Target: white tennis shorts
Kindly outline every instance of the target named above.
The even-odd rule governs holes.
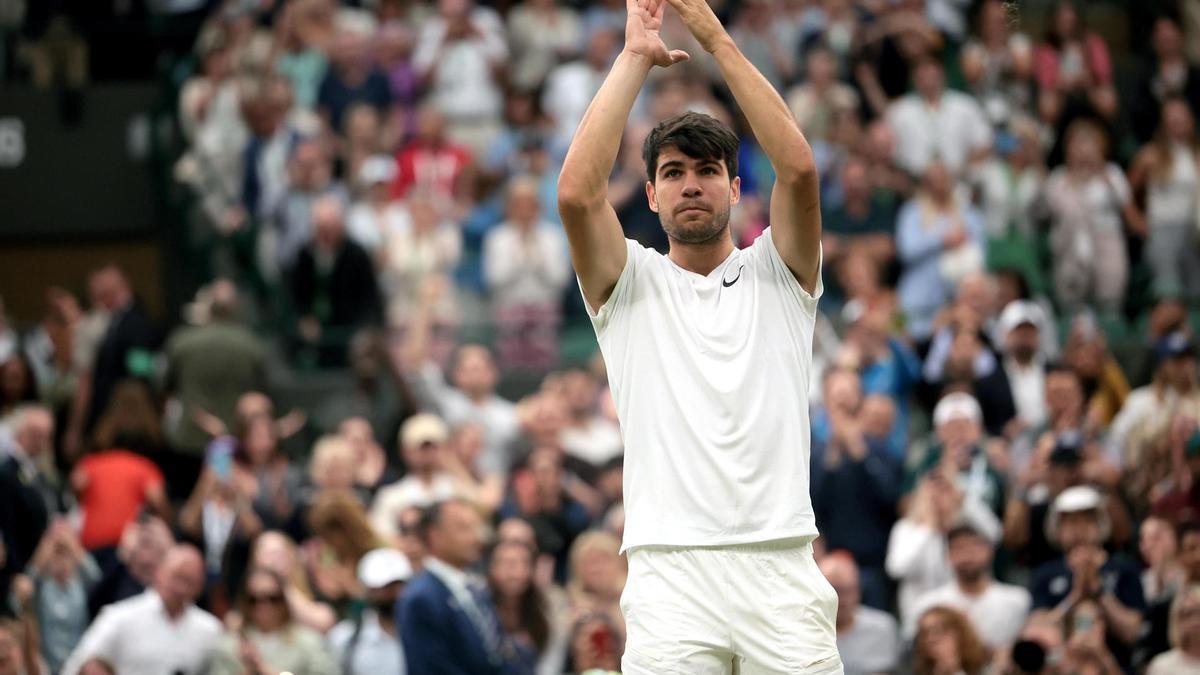
[[[810,539],[795,539],[757,544],[713,547],[642,546],[628,551],[628,579],[620,602],[628,632],[622,667],[624,675],[809,674],[843,673],[842,663],[836,645],[837,596],[814,562]]]

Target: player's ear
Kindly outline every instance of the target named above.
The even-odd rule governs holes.
[[[736,205],[740,200],[740,176],[735,176],[731,182],[730,197],[730,205]]]
[[[649,207],[654,213],[659,213],[659,207],[655,187],[653,182],[648,180],[646,183],[645,188],[648,201]]]

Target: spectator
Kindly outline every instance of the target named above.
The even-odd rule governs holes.
[[[900,305],[907,316],[907,331],[918,340],[927,339],[932,333],[933,321],[939,309],[950,299],[952,291],[967,274],[980,271],[984,263],[983,252],[984,236],[980,214],[955,193],[953,180],[947,166],[935,161],[924,172],[921,187],[916,196],[901,207],[897,220],[896,249],[903,270],[897,290]]]
[[[607,532],[593,530],[584,533],[575,540],[570,551],[570,579],[567,589],[571,617],[575,623],[588,615],[597,614],[604,615],[622,641],[625,633],[623,616],[619,605],[620,596],[625,585],[627,574],[627,561],[619,552],[620,541]]]
[[[485,515],[495,513],[501,505],[508,480],[508,475],[501,473],[489,473],[480,466],[480,459],[485,443],[482,427],[470,422],[458,426],[451,433],[446,452],[441,455],[444,470],[454,477],[456,484],[455,490],[457,495],[475,504]]]
[[[1128,276],[1128,261],[1122,218],[1132,231],[1144,235],[1147,226],[1131,198],[1131,189],[1118,165],[1106,161],[1107,143],[1103,130],[1093,122],[1078,119],[1069,126],[1065,135],[1065,164],[1051,171],[1046,183],[1046,198],[1052,219],[1050,241],[1053,258],[1053,283],[1057,302],[1066,310],[1078,309],[1085,303],[1093,303],[1105,312],[1117,312],[1124,298]]]
[[[162,561],[175,542],[170,529],[161,519],[151,516],[143,516],[125,528],[114,556],[106,555],[103,550],[94,553],[104,576],[89,595],[89,611],[93,619],[105,606],[139,596],[155,583]]]
[[[472,151],[446,138],[446,117],[434,104],[426,103],[419,108],[416,114],[416,132],[414,137],[397,152],[398,173],[392,187],[392,197],[405,198],[417,194],[429,200],[437,213],[446,216],[457,213],[456,205],[468,202],[468,189],[471,181]]]
[[[900,637],[896,621],[890,613],[860,604],[860,592],[858,572],[854,559],[849,555],[835,550],[821,560],[820,569],[838,594],[838,608],[836,622],[838,637],[838,650],[841,655],[846,675],[866,675],[895,672],[898,668],[901,649]]]
[[[1200,605],[1200,587],[1192,583],[1176,595],[1171,607],[1170,625],[1172,649],[1154,658],[1147,671],[1147,675],[1168,675],[1172,673],[1193,673],[1200,669]]]
[[[1200,261],[1200,248],[1195,239],[1197,201],[1195,195],[1200,185],[1200,145],[1197,141],[1194,115],[1187,101],[1181,98],[1169,98],[1162,103],[1161,120],[1153,139],[1139,151],[1130,168],[1129,179],[1133,191],[1144,198],[1147,228],[1144,258],[1154,276],[1153,287],[1157,297],[1164,299],[1181,299],[1191,301],[1200,296],[1200,275],[1196,271]],[[1200,72],[1196,72],[1196,87],[1200,89]]]
[[[933,607],[920,616],[914,646],[912,667],[914,675],[938,675],[942,673],[962,673],[966,675],[983,675],[988,664],[986,648],[966,617],[956,610],[944,607]]]
[[[445,470],[442,455],[448,453],[449,430],[441,419],[429,413],[419,413],[405,421],[400,433],[400,447],[407,474],[400,481],[379,491],[371,504],[370,519],[376,531],[390,539],[399,535],[399,515],[412,506],[424,508],[457,495],[457,485],[453,476]]]
[[[507,368],[546,368],[557,363],[558,325],[561,319],[561,297],[569,281],[570,267],[563,234],[541,218],[537,186],[530,178],[521,177],[510,182],[508,193],[508,218],[487,236],[484,247],[484,268],[500,334],[498,338],[500,362]]]
[[[1067,638],[1064,651],[1063,666],[1070,672],[1096,672],[1115,675],[1124,672],[1105,642],[1108,620],[1100,603],[1092,599],[1084,598],[1070,606],[1064,619]]]
[[[299,469],[291,463],[280,447],[280,425],[267,415],[255,414],[239,422],[237,443],[233,456],[231,478],[238,491],[249,499],[254,511],[268,529],[287,527],[291,522],[302,494],[303,476]]]
[[[1151,516],[1144,520],[1139,529],[1139,552],[1145,567],[1141,577],[1144,594],[1148,605],[1153,605],[1164,599],[1173,598],[1186,580],[1186,572],[1177,559],[1178,545],[1175,527],[1171,522],[1161,517]]]
[[[327,434],[338,433],[342,422],[358,416],[366,421],[373,437],[387,440],[389,447],[394,447],[396,435],[402,420],[416,411],[416,402],[401,377],[389,352],[388,338],[385,331],[370,327],[358,330],[350,337],[347,352],[351,387],[331,391],[313,414],[314,426]],[[377,485],[358,482],[372,494]],[[363,466],[357,464],[356,475]]]
[[[29,361],[19,350],[14,350],[0,365],[0,416],[6,416],[22,404],[29,403],[35,403],[38,399],[37,383]]]
[[[31,647],[28,632],[22,624],[6,619],[0,619],[0,671],[7,675],[41,675],[42,671],[37,653],[36,646]]]
[[[1133,133],[1141,143],[1150,141],[1162,115],[1164,106],[1171,100],[1183,101],[1194,115],[1200,102],[1200,69],[1190,62],[1184,48],[1185,44],[1182,27],[1177,19],[1169,14],[1161,14],[1154,19],[1150,37],[1150,46],[1153,53],[1145,65],[1136,85],[1136,92],[1128,102]]]
[[[260,243],[264,253],[259,256],[260,273],[269,281],[277,283],[285,279],[287,274],[296,264],[299,253],[313,238],[315,230],[314,208],[317,201],[326,196],[345,197],[345,189],[333,179],[333,168],[329,145],[321,140],[311,139],[297,143],[289,158],[287,169],[287,185],[270,217],[272,227],[266,230]]]
[[[0,528],[12,568],[21,571],[31,558],[52,516],[60,511],[56,491],[36,462],[39,458],[52,451],[53,433],[53,419],[49,411],[39,406],[27,405],[16,409],[9,417],[8,425],[11,430],[13,445],[8,455],[0,457]],[[0,573],[0,580],[6,580],[7,574]],[[7,589],[7,583],[2,583],[0,590]]]
[[[901,626],[916,624],[915,605],[920,596],[952,581],[952,571],[948,563],[946,534],[960,521],[968,522],[991,540],[999,540],[1000,526],[993,513],[976,499],[968,499],[952,478],[947,477],[944,470],[935,470],[920,480],[903,516],[894,526],[889,537],[885,567],[889,575],[899,582],[897,601]]]
[[[954,572],[954,581],[918,597],[914,614],[922,617],[927,609],[940,606],[951,608],[963,613],[967,617],[976,633],[988,649],[997,650],[1009,647],[1018,637],[1025,623],[1031,604],[1030,594],[1024,588],[996,581],[992,575],[994,543],[970,525],[960,525],[950,530],[946,535],[949,564]],[[915,633],[916,626],[909,626],[909,633]]]
[[[246,577],[245,586],[240,596],[240,611],[244,624],[236,633],[228,632],[217,640],[212,649],[211,663],[207,672],[213,675],[238,675],[242,673],[289,672],[299,675],[331,675],[340,672],[319,634],[309,628],[294,622],[287,605],[285,593],[286,581],[274,572],[263,568],[250,569]]]
[[[168,366],[168,389],[183,408],[170,433],[171,447],[162,464],[169,474],[168,493],[180,499],[195,483],[200,473],[202,453],[209,437],[195,421],[197,409],[216,416],[228,427],[232,427],[237,400],[246,391],[261,390],[266,382],[266,346],[240,323],[236,287],[229,280],[220,280],[211,285],[212,299],[208,307],[209,319],[204,325],[179,328],[170,335],[165,348]]]
[[[137,674],[180,672],[192,674],[204,672],[211,648],[221,633],[220,621],[192,604],[203,590],[204,568],[202,556],[192,546],[180,545],[168,550],[158,571],[154,588],[140,595],[107,607],[88,629],[63,669],[64,675],[77,675],[84,663],[94,658],[101,658],[109,662],[115,672]]]
[[[989,508],[995,514],[1003,514],[1004,482],[983,447],[982,413],[978,402],[968,394],[955,392],[944,396],[934,409],[933,420],[937,442],[914,467],[905,481],[905,492],[910,491],[918,480],[928,474],[940,472],[947,479],[957,484],[968,504]],[[983,530],[991,538],[999,533],[997,529],[987,528]]]
[[[537,549],[552,556],[556,558],[556,578],[561,582],[567,578],[569,558],[573,543],[589,526],[591,517],[587,509],[569,490],[560,452],[552,448],[536,447],[527,460],[525,469],[516,473],[513,478],[509,498],[499,511],[502,517],[520,516],[532,524],[537,535]]]
[[[853,256],[864,256],[877,269],[885,269],[895,258],[894,226],[895,204],[871,186],[868,167],[864,157],[850,156],[842,163],[840,177],[841,201],[823,210],[822,250],[826,281],[826,291],[822,299],[836,307],[846,297],[840,279],[842,275],[842,262]]]
[[[836,57],[832,51],[823,47],[814,47],[804,56],[805,76],[803,83],[795,86],[788,92],[787,101],[790,110],[810,142],[828,140],[832,134],[834,118],[840,112],[857,111],[860,103],[857,92],[849,85],[838,80],[838,65]]]
[[[1186,334],[1177,332],[1160,340],[1155,348],[1157,366],[1151,384],[1132,391],[1112,424],[1109,437],[1112,446],[1123,451],[1122,458],[1130,473],[1127,477],[1132,495],[1145,495],[1151,486],[1169,476],[1172,468],[1167,443],[1171,424],[1177,417],[1184,416],[1193,420],[1200,420],[1200,387],[1197,382],[1198,375],[1194,345]]]
[[[329,55],[330,65],[319,87],[317,98],[317,107],[329,128],[340,135],[345,129],[346,113],[354,103],[364,102],[374,107],[382,117],[391,105],[391,91],[386,77],[371,61],[369,50],[369,39],[375,28],[373,20],[368,23],[358,21],[343,13],[338,19]]]
[[[1086,399],[1086,418],[1088,425],[1096,429],[1107,429],[1122,408],[1131,389],[1121,367],[1108,349],[1105,337],[1099,330],[1094,315],[1084,314],[1074,320],[1064,345],[1063,354],[1064,364],[1076,372],[1082,382]]]
[[[572,369],[564,373],[562,380],[564,396],[568,405],[569,419],[561,434],[561,443],[569,461],[581,462],[584,470],[590,469],[593,473],[610,461],[623,454],[623,446],[619,426],[599,413],[600,382],[592,373],[582,369]]]
[[[571,662],[574,666],[574,672],[583,675],[591,673],[612,673],[621,667],[621,656],[624,651],[624,638],[610,617],[604,614],[588,614],[576,621],[570,634],[570,648]]]
[[[110,408],[98,422],[94,444],[98,450],[80,459],[71,475],[71,486],[79,502],[82,514],[81,537],[84,547],[91,551],[116,545],[126,527],[136,519],[144,508],[165,518],[170,514],[164,478],[160,470],[145,454],[162,447],[157,417],[144,384],[130,379],[119,384],[115,391]]]
[[[513,51],[511,81],[516,88],[526,91],[532,91],[542,84],[557,63],[568,60],[579,51],[579,46],[584,43],[583,27],[575,8],[561,6],[556,0],[526,0],[512,7],[507,16],[507,30]]]
[[[341,622],[329,632],[328,642],[343,675],[406,675],[406,663],[403,648],[395,621],[394,608],[406,584],[414,573],[406,557],[393,549],[382,548],[369,552],[358,565],[358,579],[366,592],[367,605],[357,617]]]
[[[1108,554],[1103,547],[1108,541],[1111,529],[1101,493],[1088,486],[1076,486],[1063,491],[1054,501],[1046,525],[1048,538],[1064,553],[1061,558],[1044,564],[1034,571],[1031,587],[1034,609],[1048,609],[1061,616],[1083,600],[1091,600],[1100,608],[1106,629],[1105,637],[1108,649],[1123,667],[1128,667],[1131,659],[1130,647],[1138,636],[1146,605],[1137,568],[1121,558]]]
[[[66,520],[56,520],[46,532],[27,568],[33,595],[31,602],[40,635],[40,652],[51,674],[59,672],[83,635],[88,623],[88,592],[99,581],[100,571],[92,557],[83,549],[77,537]]]
[[[363,590],[356,576],[357,566],[367,553],[384,545],[381,537],[371,527],[361,503],[349,492],[329,492],[319,497],[308,513],[308,524],[314,536],[304,546],[307,567],[317,597],[342,610],[338,613],[343,616],[352,599],[362,597]]]
[[[1030,301],[1018,300],[1005,307],[997,324],[996,336],[1003,355],[1003,368],[1009,383],[1017,413],[1018,424],[1025,428],[1036,428],[1044,423],[1047,415],[1046,384],[1046,368],[1044,356],[1041,352],[1043,341],[1040,333],[1049,329],[1040,306]]]
[[[995,127],[1002,128],[1016,115],[1033,111],[1033,88],[1031,84],[1033,72],[1033,44],[1025,34],[1011,29],[1014,23],[1010,14],[1010,7],[1001,0],[986,0],[978,6],[978,32],[962,48],[960,65],[969,92],[978,99],[987,116]]]
[[[466,675],[528,671],[516,668],[515,655],[505,636],[485,586],[468,571],[480,558],[480,520],[471,505],[452,500],[438,503],[427,509],[421,523],[423,538],[429,549],[424,571],[414,577],[403,593],[397,606],[397,614],[409,673],[435,672]]]
[[[345,347],[352,331],[366,324],[379,322],[382,308],[378,287],[369,256],[358,244],[346,239],[341,202],[334,196],[319,198],[313,205],[312,216],[315,232],[313,241],[299,252],[291,284],[293,302],[300,317],[297,328],[303,343],[317,349],[316,364],[334,366],[345,362]]]
[[[566,150],[592,98],[599,89],[611,65],[618,45],[615,31],[601,29],[589,33],[585,43],[586,47],[580,58],[560,65],[551,70],[546,79],[540,103],[542,109],[554,125],[552,149],[555,155],[561,157]]]
[[[388,157],[386,153],[391,151],[394,146],[388,143],[385,135],[392,136],[391,130],[385,130],[380,112],[370,104],[362,102],[355,102],[345,111],[344,132],[338,139],[336,167],[336,173],[349,187],[353,195],[361,195],[370,184],[362,181],[363,168],[368,160],[374,157]],[[386,177],[388,181],[378,181],[384,184],[376,191],[381,195],[387,195],[386,185],[390,184],[395,174]]]
[[[476,5],[470,0],[439,0],[437,15],[425,22],[419,34],[413,60],[428,89],[429,98],[446,118],[450,128],[450,136],[476,153],[482,153],[497,135],[502,117],[503,96],[499,88],[496,72],[509,56],[502,22],[494,10]]]
[[[376,154],[365,159],[358,170],[357,179],[363,192],[350,208],[346,220],[347,235],[371,255],[372,260],[380,267],[387,259],[385,243],[412,227],[411,219],[402,202],[392,199],[391,186],[397,175],[396,161],[388,155]]]
[[[518,659],[523,662],[528,670],[544,675],[562,673],[566,664],[567,649],[564,602],[560,591],[556,598],[537,586],[535,577],[536,550],[522,543],[509,541],[497,543],[491,554],[488,569],[488,580],[500,624],[512,643]]]
[[[1090,109],[1110,120],[1116,114],[1118,101],[1113,84],[1113,69],[1108,47],[1100,36],[1087,29],[1074,1],[1066,0],[1055,4],[1046,26],[1045,41],[1037,47],[1034,54],[1035,72],[1038,88],[1040,115],[1046,123],[1054,125],[1074,108]]]
[[[136,298],[123,271],[115,265],[108,265],[94,272],[89,279],[89,291],[95,305],[109,316],[108,325],[98,343],[94,359],[82,381],[67,433],[64,439],[68,456],[76,457],[83,448],[84,434],[91,432],[99,418],[107,409],[117,383],[128,377],[147,377],[152,366],[150,351],[158,346],[158,332]]]
[[[411,507],[400,514],[398,518],[398,527],[399,535],[396,542],[396,546],[406,557],[415,573],[421,571],[424,566],[424,561],[428,553],[427,549],[420,535],[420,525],[423,509],[416,507]]]
[[[267,531],[260,535],[254,542],[249,563],[250,568],[267,568],[286,581],[284,592],[289,612],[295,621],[320,633],[324,633],[334,626],[337,619],[333,610],[328,604],[315,600],[296,544],[286,535],[277,531]]]
[[[243,150],[242,182],[240,186],[241,205],[234,212],[227,214],[225,222],[219,224],[224,232],[237,242],[237,238],[262,234],[257,228],[269,223],[289,188],[289,160],[305,138],[316,137],[322,123],[311,110],[297,106],[292,87],[283,75],[273,75],[256,82],[251,97],[243,106],[243,112],[252,133]],[[319,179],[324,177],[318,172],[310,177]],[[256,246],[258,242],[247,242],[247,248]],[[257,275],[251,274],[251,279],[260,279]]]
[[[811,475],[813,505],[819,526],[829,548],[849,552],[856,562],[856,586],[861,581],[862,598],[866,605],[879,609],[886,607],[889,590],[884,568],[887,536],[895,520],[895,503],[899,497],[901,463],[887,451],[886,437],[870,437],[865,431],[859,380],[853,371],[841,369],[826,371],[824,396],[828,433],[826,441],[814,436],[811,453],[813,465]],[[841,496],[847,494],[860,494],[861,498],[848,503]]]
[[[997,155],[989,158],[980,165],[974,179],[979,189],[979,206],[983,219],[983,227],[988,243],[989,260],[1002,260],[1005,264],[1017,267],[1026,278],[1033,275],[1040,280],[1042,267],[1035,261],[1023,259],[1033,244],[1046,176],[1037,126],[1030,120],[1023,118],[1013,123],[1011,131],[997,139]]]
[[[355,483],[356,455],[354,447],[343,438],[333,435],[328,435],[319,439],[314,446],[308,469],[308,483],[302,493],[298,508],[303,515],[321,498],[330,494],[348,494],[361,504],[366,504],[368,497],[367,492]],[[303,524],[296,531],[304,535]]]
[[[407,201],[410,216],[408,227],[393,233],[385,242],[380,272],[387,303],[387,320],[389,325],[402,331],[412,329],[420,309],[421,295],[430,284],[447,286],[463,255],[463,234],[458,226],[442,217],[428,195],[411,191]],[[442,291],[433,309],[435,347],[439,349],[438,354],[445,354],[444,343],[452,340],[451,334],[459,319],[459,309],[456,305],[457,295],[451,290]]]
[[[934,162],[943,163],[951,178],[959,176],[990,153],[992,138],[991,128],[978,103],[969,95],[946,89],[943,66],[934,56],[922,56],[915,65],[914,83],[915,91],[891,104],[886,116],[896,135],[895,162],[912,175],[924,175]]]
[[[275,39],[279,49],[274,68],[289,80],[296,93],[297,106],[310,110],[316,107],[320,87],[328,66],[326,52],[333,38],[336,6],[326,0],[301,0],[282,7],[276,27]]]
[[[208,596],[207,606],[215,613],[224,615],[242,579],[253,540],[264,530],[264,521],[256,512],[253,505],[255,482],[237,479],[233,473],[230,458],[213,460],[201,475],[191,496],[179,513],[179,528],[184,536],[200,544],[204,554]],[[232,444],[232,438],[214,440],[214,446],[224,443]],[[232,447],[227,447],[225,451],[232,454]]]
[[[355,481],[358,487],[366,490],[373,499],[380,489],[396,482],[398,478],[394,470],[388,465],[386,452],[376,440],[373,429],[367,419],[360,417],[352,417],[344,420],[338,427],[338,435],[353,446],[355,453],[356,476]]]

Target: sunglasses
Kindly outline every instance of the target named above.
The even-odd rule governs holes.
[[[247,595],[247,603],[252,606],[256,606],[262,604],[268,604],[281,605],[284,601],[284,596],[281,594],[268,594],[264,595]]]

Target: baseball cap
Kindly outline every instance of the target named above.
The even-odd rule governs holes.
[[[934,410],[933,417],[934,426],[937,427],[952,421],[965,418],[977,422],[982,422],[982,411],[976,399],[969,394],[961,392],[954,392],[943,397],[937,404]]]
[[[1169,334],[1158,341],[1155,347],[1155,351],[1156,363],[1159,364],[1168,359],[1186,355],[1195,355],[1195,350],[1187,334],[1177,331]]]
[[[449,433],[445,424],[438,416],[428,413],[419,413],[409,418],[403,425],[400,434],[401,444],[405,447],[416,447],[428,442],[439,444],[444,442],[448,439]]]
[[[1045,317],[1044,312],[1040,306],[1034,302],[1026,300],[1013,300],[1007,304],[1001,313],[997,323],[997,330],[1002,340],[1016,327],[1027,324],[1032,325],[1040,331],[1045,326]]]
[[[362,184],[371,185],[381,183],[389,183],[393,181],[397,172],[396,161],[387,155],[374,155],[364,160],[359,170],[359,177]]]
[[[360,560],[357,570],[358,580],[368,589],[377,589],[398,581],[407,581],[412,577],[413,571],[409,560],[401,552],[388,548],[378,548],[369,552]]]
[[[1104,507],[1104,499],[1100,492],[1090,485],[1078,485],[1063,490],[1054,501],[1049,512],[1045,525],[1047,537],[1050,542],[1055,542],[1059,540],[1058,531],[1062,513],[1076,513],[1086,511],[1095,511],[1099,525],[1101,541],[1107,541],[1111,531],[1111,525],[1106,511]]]

